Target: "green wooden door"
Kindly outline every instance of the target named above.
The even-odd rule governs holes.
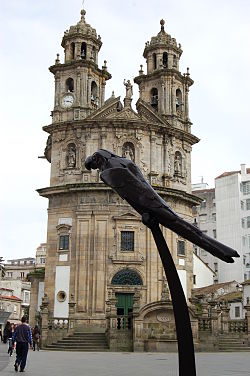
[[[117,293],[116,295],[117,301],[116,305],[117,309],[117,315],[119,318],[118,323],[119,321],[119,327],[122,328],[130,328],[131,324],[131,317],[129,317],[133,310],[133,294],[127,294]]]

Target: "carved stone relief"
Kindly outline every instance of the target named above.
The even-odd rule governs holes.
[[[125,158],[129,159],[134,162],[135,160],[135,148],[133,144],[134,143],[128,142],[127,142],[123,144],[122,151],[122,156]]]

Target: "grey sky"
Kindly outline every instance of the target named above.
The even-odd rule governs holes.
[[[106,86],[106,100],[111,94],[112,90],[123,99],[125,92],[123,84],[123,78],[132,80],[137,75],[141,64],[146,65],[142,55],[145,43],[160,30],[159,19],[164,18],[166,22],[165,30],[182,45],[181,71],[185,73],[187,65],[195,82],[190,91],[190,116],[193,123],[192,132],[202,140],[192,148],[192,170],[193,182],[199,181],[201,176],[213,187],[215,177],[225,171],[238,170],[241,163],[246,163],[250,168],[249,147],[250,131],[249,125],[250,51],[249,47],[250,29],[250,2],[246,0],[160,0],[156,1],[140,0],[106,0],[85,0],[86,21],[92,25],[102,37],[103,46],[99,55],[99,66],[106,58],[109,71],[113,77]],[[37,158],[44,151],[47,135],[42,130],[42,126],[50,123],[50,112],[53,108],[54,83],[53,76],[47,69],[53,64],[58,51],[63,61],[61,42],[64,31],[79,21],[82,0],[0,0],[0,14],[1,30],[0,41],[1,117],[2,139],[0,151],[1,155],[1,224],[0,255],[7,259],[17,257],[33,256],[40,242],[46,242],[47,200],[40,197],[35,190],[49,185],[49,174],[50,166],[48,162]],[[134,104],[138,97],[137,87],[134,83]]]

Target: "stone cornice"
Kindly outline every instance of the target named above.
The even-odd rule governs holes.
[[[153,131],[157,132],[159,134],[165,134],[171,137],[175,137],[185,141],[192,145],[199,142],[199,138],[190,133],[180,129],[172,126],[168,124],[158,124],[141,120],[111,119],[89,119],[91,120],[86,119],[82,120],[78,120],[69,122],[55,123],[43,127],[43,130],[50,134],[52,134],[57,131],[65,131],[71,127],[74,129],[85,129],[89,131],[94,128],[94,126],[102,128],[113,129],[126,129],[124,130],[133,129],[140,129],[148,132]]]
[[[48,198],[58,195],[88,191],[89,192],[112,191],[112,189],[104,185],[104,183],[77,183],[75,184],[68,184],[43,188],[37,190],[40,196]],[[202,200],[198,197],[184,191],[165,187],[156,185],[151,185],[157,192],[159,194],[164,197],[164,196],[185,201],[188,204],[192,206],[200,204]]]
[[[104,69],[100,69],[97,64],[96,65],[93,61],[80,59],[81,60],[72,60],[66,63],[61,64],[56,64],[49,67],[49,71],[55,75],[58,72],[62,72],[67,71],[70,69],[74,69],[74,70],[80,67],[90,68],[97,72],[97,74],[102,76],[107,80],[111,79],[112,75]]]
[[[142,83],[150,81],[153,79],[159,79],[163,77],[175,77],[175,79],[179,79],[182,83],[186,83],[189,86],[193,85],[194,81],[189,77],[191,76],[184,75],[176,69],[162,68],[154,70],[152,73],[145,75],[141,75],[137,76],[134,78],[134,82],[139,85]]]

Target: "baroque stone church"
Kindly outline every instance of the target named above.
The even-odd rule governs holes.
[[[64,51],[63,62],[58,57],[49,69],[55,78],[55,95],[51,124],[42,128],[48,135],[45,156],[51,165],[50,186],[38,190],[39,194],[48,199],[47,254],[45,273],[45,294],[42,305],[42,320],[43,342],[48,344],[64,335],[78,330],[106,332],[130,327],[128,317],[137,317],[137,331],[133,338],[133,349],[145,350],[145,342],[152,330],[166,338],[174,338],[174,322],[171,301],[159,256],[149,230],[142,224],[140,216],[113,191],[101,182],[98,171],[87,171],[84,166],[85,158],[101,148],[106,149],[132,160],[139,166],[145,177],[176,213],[192,223],[192,207],[198,203],[197,198],[191,194],[191,146],[200,140],[191,133],[191,122],[189,118],[189,88],[193,83],[188,70],[183,75],[178,68],[182,52],[181,45],[165,31],[165,21],[161,20],[159,33],[146,42],[143,55],[146,61],[146,71],[141,67],[133,82],[139,86],[139,96],[135,112],[132,107],[133,86],[129,80],[124,81],[125,95],[124,101],[114,95],[105,100],[105,82],[111,79],[106,63],[99,65],[98,54],[102,45],[101,38],[93,27],[86,22],[84,9],[82,8],[80,21],[65,31],[62,40]],[[169,230],[162,229],[172,254],[187,300],[190,296],[193,285],[193,245]]]

